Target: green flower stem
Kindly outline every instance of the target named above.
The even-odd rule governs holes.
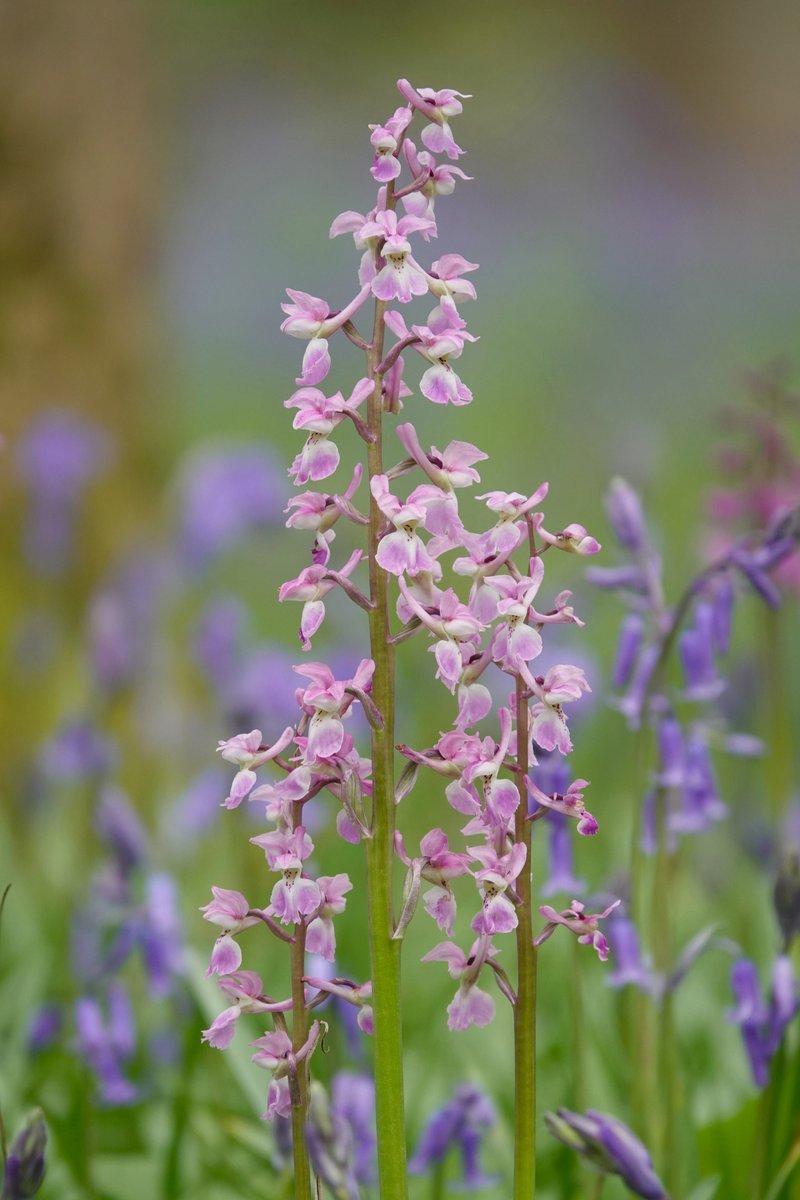
[[[310,1172],[305,1131],[308,1106],[308,1058],[298,1066],[297,1079],[298,1102],[292,1103],[291,1118],[295,1200],[312,1200]],[[305,923],[299,922],[294,925],[294,940],[291,946],[292,1036],[292,1049],[296,1052],[302,1048],[308,1038],[309,1014],[306,1008],[304,987],[306,928]],[[296,803],[293,814],[295,827],[302,823],[302,806]]]
[[[781,631],[782,611],[769,609],[765,607],[762,623],[764,678],[764,735],[770,751],[764,756],[765,779],[769,809],[774,819],[780,821],[787,808],[794,791],[794,765],[792,715],[788,665],[792,660]]]
[[[658,1101],[653,1110],[658,1114],[653,1134],[652,1148],[656,1160],[662,1164],[672,1200],[679,1200],[678,1179],[680,1157],[676,1149],[676,1121],[679,1085],[677,1047],[675,1037],[672,993],[665,993],[658,1005],[655,1026],[656,1046],[650,1060],[655,1072],[650,1084],[650,1096]],[[673,962],[669,896],[674,894],[676,858],[667,845],[667,791],[658,787],[655,798],[657,845],[652,900],[651,935],[655,970],[662,979],[668,978]]]
[[[527,851],[525,866],[516,883],[520,903],[517,909],[518,924],[516,931],[517,965],[517,998],[514,1010],[514,1053],[515,1083],[513,1200],[532,1200],[535,1194],[536,1158],[536,1026],[537,948],[533,945],[531,851],[531,823],[527,820],[528,796],[525,780],[528,773],[528,704],[522,680],[517,676],[516,687],[518,782],[520,802],[515,815],[515,841],[524,843]]]
[[[395,821],[394,788],[394,647],[390,645],[388,575],[377,565],[376,554],[384,518],[370,493],[368,548],[370,597],[373,606],[369,614],[370,652],[375,665],[371,696],[383,720],[383,728],[372,728],[372,811],[371,834],[366,843],[369,910],[369,935],[373,993],[374,1035],[374,1072],[376,1093],[377,1147],[380,1195],[388,1200],[406,1200],[407,1184],[400,987],[400,941],[393,940],[394,926],[392,887]],[[383,356],[385,302],[376,301],[371,345],[367,353],[367,368],[375,386],[368,400],[368,430],[373,439],[368,446],[368,474],[370,480],[383,472],[382,425],[382,378],[377,370]],[[392,184],[387,187],[387,209],[394,207]]]

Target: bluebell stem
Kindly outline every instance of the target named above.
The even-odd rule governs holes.
[[[800,933],[800,852],[792,847],[782,858],[775,884],[773,896],[775,910],[783,940],[783,953],[788,953],[794,940]]]
[[[565,1145],[579,1153],[588,1167],[605,1174],[619,1175],[628,1189],[644,1200],[668,1200],[664,1186],[655,1173],[650,1155],[641,1141],[618,1119],[591,1109],[584,1115],[561,1108],[556,1114],[550,1112],[545,1114],[545,1123],[550,1133]]]
[[[0,1200],[31,1200],[39,1190],[44,1178],[46,1167],[45,1155],[47,1142],[47,1129],[42,1111],[38,1109],[32,1112],[11,1143],[4,1165]]]

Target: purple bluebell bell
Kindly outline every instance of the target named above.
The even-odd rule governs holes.
[[[192,778],[181,793],[163,814],[162,830],[169,840],[172,852],[185,852],[188,846],[204,834],[218,819],[220,802],[220,796],[224,796],[229,783],[228,772],[212,766]]]
[[[96,831],[114,855],[121,874],[125,876],[145,863],[148,857],[148,839],[143,825],[122,789],[112,785],[107,785],[102,788],[95,818]]]
[[[256,726],[262,728],[283,724],[286,712],[292,711],[296,703],[297,676],[292,672],[292,657],[284,651],[267,643],[248,648],[238,670],[221,696],[222,705],[232,727],[241,728]]]
[[[744,958],[737,960],[732,967],[731,984],[737,1007],[729,1013],[729,1020],[740,1026],[754,1081],[758,1088],[764,1088],[769,1081],[770,1062],[780,1045],[787,1027],[798,1011],[800,1004],[791,961],[787,955],[779,955],[773,964],[772,989],[768,1004],[762,997],[757,968],[751,960]]]
[[[488,1186],[494,1182],[494,1178],[485,1174],[480,1168],[479,1155],[482,1140],[486,1133],[497,1121],[497,1114],[491,1101],[475,1085],[464,1083],[456,1086],[452,1099],[432,1116],[422,1133],[415,1152],[409,1163],[409,1173],[422,1174],[434,1164],[443,1161],[451,1148],[458,1147],[462,1160],[462,1175],[460,1186],[465,1189],[476,1189]]]
[[[178,978],[182,975],[184,968],[183,934],[178,903],[177,888],[174,879],[166,873],[152,873],[145,882],[145,907],[141,929],[141,948],[152,996],[164,996],[172,993]]]
[[[44,1052],[51,1048],[59,1038],[63,1025],[63,1014],[62,1007],[55,1003],[47,1003],[42,1005],[35,1010],[29,1023],[27,1035],[27,1046],[30,1053],[36,1055]]]
[[[203,568],[214,558],[251,533],[280,524],[286,497],[286,487],[283,470],[267,450],[249,445],[215,447],[194,452],[182,466],[178,482],[180,514],[179,543],[185,562],[193,569]]]
[[[571,774],[568,762],[563,755],[556,752],[543,752],[538,755],[538,763],[530,770],[531,778],[538,788],[547,795],[558,793],[562,795],[567,792],[571,781]],[[529,796],[528,810],[531,814],[537,810],[538,804]]]
[[[573,867],[572,839],[571,834],[571,822],[565,814],[551,809],[544,820],[549,827],[549,876],[541,890],[542,897],[546,898],[558,893],[566,893],[571,896],[583,894],[587,886],[585,881],[576,878]]]
[[[72,554],[74,535],[75,510],[82,491],[108,464],[110,457],[110,441],[107,433],[98,426],[68,411],[51,411],[41,415],[22,437],[17,448],[17,465],[30,494],[30,507],[26,516],[25,549],[30,565],[38,574],[51,577],[61,574],[68,565]]]
[[[133,553],[122,560],[94,596],[89,606],[87,625],[88,656],[94,679],[100,689],[111,693],[131,683],[147,666],[158,615],[175,583],[176,568],[165,554],[153,550]]]
[[[371,1077],[361,1073],[349,1071],[339,1071],[331,1081],[332,1108],[341,1119],[347,1122],[352,1132],[353,1142],[353,1173],[359,1183],[368,1185],[374,1182],[376,1172],[375,1155],[377,1141],[375,1130],[375,1087]]]
[[[102,1101],[110,1105],[127,1105],[136,1101],[138,1094],[137,1089],[124,1075],[123,1068],[133,1055],[135,1044],[135,1030],[132,1013],[126,992],[118,983],[108,988],[107,1019],[98,1001],[93,997],[85,996],[76,1001],[75,1012],[78,1051],[96,1077]]]
[[[607,932],[612,952],[613,969],[605,977],[606,986],[617,988],[632,985],[645,992],[653,993],[655,985],[652,969],[643,961],[640,949],[638,932],[634,923],[627,916],[616,916],[608,923]]]
[[[618,1119],[591,1109],[584,1115],[561,1108],[557,1113],[546,1113],[544,1119],[549,1132],[561,1142],[581,1155],[592,1168],[602,1173],[619,1175],[630,1191],[644,1200],[668,1200],[666,1191],[655,1173],[650,1155],[641,1141]]]
[[[310,1164],[315,1176],[335,1196],[345,1200],[358,1200],[361,1194],[353,1168],[354,1146],[353,1133],[347,1121],[334,1111],[321,1084],[315,1080],[311,1080],[309,1092],[309,1104],[305,1129],[306,1143]],[[282,1122],[290,1126],[290,1121],[283,1117]]]
[[[622,478],[618,476],[612,480],[605,497],[606,512],[614,534],[621,546],[636,556],[645,549],[647,544],[647,532],[640,498],[634,489]]]
[[[643,709],[647,698],[651,678],[659,656],[658,647],[652,644],[643,646],[631,676],[628,690],[623,697],[612,699],[611,703],[625,716],[630,729],[637,730],[641,725],[643,717]]]
[[[647,593],[647,575],[638,565],[626,564],[615,567],[588,566],[585,571],[585,577],[592,585],[605,590],[615,590],[632,593],[638,595]]]
[[[626,615],[622,622],[612,674],[612,686],[618,690],[624,688],[630,682],[643,641],[645,629],[645,623],[641,614],[633,612]]]
[[[669,813],[668,822],[670,830],[675,833],[701,833],[726,815],[727,809],[720,797],[708,746],[698,732],[692,730],[686,740],[685,765],[681,807]]]
[[[0,1200],[31,1200],[40,1189],[46,1170],[45,1156],[47,1141],[47,1129],[42,1111],[36,1108],[28,1117],[8,1148],[0,1183]]]
[[[709,701],[715,699],[725,687],[724,680],[719,676],[714,655],[714,610],[712,604],[699,600],[694,606],[693,625],[679,634],[679,650],[686,686],[686,698],[697,701]]]
[[[733,566],[739,570],[745,579],[770,608],[775,609],[780,607],[781,595],[777,586],[770,578],[768,572],[772,565],[771,556],[757,550],[750,550],[744,547],[737,547],[729,554],[729,560]]]
[[[45,778],[52,782],[79,782],[91,777],[104,774],[112,767],[116,757],[116,746],[110,739],[100,733],[90,722],[79,719],[73,719],[64,723],[54,735],[47,740],[41,748],[38,758],[40,768]]]
[[[192,641],[193,657],[216,691],[228,690],[242,663],[244,652],[244,642],[248,626],[248,613],[243,603],[233,595],[218,596],[204,608],[196,624]]]
[[[670,788],[680,787],[684,781],[685,759],[685,748],[682,728],[676,717],[668,713],[660,722],[658,728],[659,767],[657,781],[661,787]]]

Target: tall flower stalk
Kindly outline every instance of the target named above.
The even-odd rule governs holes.
[[[400,970],[401,941],[419,903],[450,940],[458,910],[453,881],[469,876],[479,895],[469,950],[446,939],[423,957],[445,963],[458,988],[447,1010],[453,1032],[492,1021],[496,1001],[477,981],[492,978],[514,1011],[515,1200],[530,1200],[535,1190],[535,1101],[536,965],[538,947],[561,925],[606,958],[609,949],[598,924],[616,905],[590,915],[575,898],[567,909],[539,908],[547,922],[535,938],[531,857],[532,825],[550,814],[573,819],[580,835],[594,835],[599,827],[583,803],[586,780],[551,787],[536,769],[536,750],[564,756],[573,750],[566,708],[590,688],[580,668],[559,662],[540,675],[531,664],[542,652],[546,626],[581,623],[563,590],[540,611],[535,605],[544,580],[546,552],[594,555],[599,543],[578,523],[551,532],[539,507],[549,488],[542,483],[528,495],[493,489],[477,497],[488,509],[489,529],[473,534],[462,521],[458,492],[481,481],[475,465],[488,457],[473,444],[458,440],[426,450],[410,420],[395,426],[403,457],[388,467],[386,423],[413,393],[404,381],[405,359],[412,351],[426,363],[417,387],[433,405],[461,407],[473,396],[452,365],[474,339],[460,309],[477,294],[467,275],[477,268],[458,254],[444,254],[427,269],[418,262],[409,239],[437,237],[437,202],[465,178],[450,123],[462,111],[460,92],[418,89],[399,81],[404,102],[383,125],[371,125],[376,204],[367,214],[347,211],[333,220],[331,237],[350,232],[361,255],[356,293],[339,311],[306,292],[289,291],[282,330],[307,342],[297,389],[285,403],[307,439],[288,471],[298,487],[328,479],[339,468],[338,429],[350,423],[367,451],[341,493],[303,492],[289,500],[287,525],[313,534],[310,563],[280,588],[279,600],[301,602],[300,646],[307,653],[326,616],[325,598],[336,589],[368,616],[369,652],[349,679],[339,679],[325,662],[297,664],[299,717],[270,745],[257,729],[219,743],[222,756],[239,768],[225,805],[235,809],[244,798],[265,803],[271,830],[252,839],[279,877],[266,908],[252,907],[240,893],[217,888],[204,916],[223,927],[209,967],[233,1003],[204,1034],[212,1046],[225,1047],[241,1013],[271,1014],[274,1030],[256,1041],[255,1061],[271,1072],[266,1117],[291,1117],[296,1198],[306,1200],[317,1168],[314,1137],[308,1138],[311,1059],[324,1028],[309,1013],[333,997],[357,1007],[360,1029],[373,1036],[380,1196],[400,1200],[407,1195]],[[304,808],[325,788],[338,801],[337,832],[366,851],[371,979],[362,983],[307,974],[306,952],[336,958],[332,918],[344,911],[348,876],[310,876],[313,849]],[[437,679],[456,702],[450,729],[429,749],[396,745],[395,651],[418,634],[430,637]],[[412,792],[421,767],[440,777],[447,805],[465,818],[463,850],[453,850],[438,823],[411,853],[395,823],[399,803]],[[291,997],[273,1001],[253,971],[243,971],[236,935],[257,923],[287,944],[292,976]],[[331,369],[330,341],[338,332],[365,355],[364,371],[347,398],[319,389]],[[335,525],[343,519],[361,530],[366,546],[334,566]],[[344,724],[357,703],[370,723],[371,757],[362,758]],[[515,934],[516,982],[500,964],[496,939]],[[416,298],[434,301],[425,323],[408,325],[401,310]],[[396,858],[406,867],[402,905],[395,914],[392,888]],[[270,762],[284,777],[260,786],[256,771]],[[497,709],[487,681],[493,672],[507,700]],[[361,333],[356,322],[371,300],[371,334]],[[402,497],[393,490],[409,474],[423,478]],[[423,120],[420,150],[409,135],[417,116]],[[369,492],[367,513],[356,502],[362,482]],[[407,762],[395,783],[396,748]],[[469,594],[462,599],[454,585],[466,579]],[[367,590],[357,581],[366,559]],[[477,731],[490,720],[493,734]]]

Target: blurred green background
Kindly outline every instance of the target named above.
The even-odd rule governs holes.
[[[193,1058],[191,1094],[166,1084],[149,1105],[115,1114],[95,1110],[86,1073],[62,1056],[31,1065],[23,1053],[26,1023],[38,1000],[74,996],[65,966],[70,924],[100,850],[91,822],[91,789],[65,786],[27,806],[30,764],[42,742],[73,709],[93,709],[83,657],[86,603],[111,570],[135,549],[163,543],[174,527],[175,478],[188,453],[234,440],[271,444],[286,463],[299,445],[281,404],[293,388],[300,345],[277,332],[285,286],[325,296],[336,308],[352,295],[357,261],[348,237],[330,243],[326,230],[337,212],[372,205],[367,124],[384,120],[398,103],[395,78],[472,93],[457,129],[472,180],[439,205],[438,253],[457,252],[481,264],[469,328],[481,338],[460,360],[475,403],[459,411],[407,403],[424,441],[472,440],[490,454],[484,484],[526,492],[548,478],[551,527],[577,520],[608,541],[600,497],[615,472],[641,489],[662,543],[675,597],[702,558],[704,491],[714,480],[715,411],[743,394],[742,370],[796,354],[800,311],[800,108],[797,95],[798,5],[791,3],[486,3],[381,5],[190,0],[30,0],[0,9],[0,428],[6,443],[0,490],[0,544],[9,579],[0,596],[6,704],[0,881],[13,880],[0,946],[4,1010],[0,1100],[9,1122],[38,1098],[52,1116],[56,1149],[45,1197],[169,1195],[164,1166],[176,1122],[189,1111],[183,1180],[192,1197],[279,1196],[250,1100],[213,1050]],[[181,852],[180,834],[164,835],[160,814],[199,768],[213,765],[214,704],[188,660],[187,633],[206,600],[234,590],[248,606],[255,636],[293,649],[297,612],[275,604],[276,585],[305,563],[304,540],[277,527],[220,557],[171,605],[140,696],[123,696],[102,718],[122,743],[118,774],[156,838],[159,866],[179,873],[186,931],[202,960],[210,941],[196,913],[214,883],[257,894],[266,884],[246,813],[221,814],[211,836]],[[114,456],[82,505],[74,568],[66,582],[30,578],[19,552],[25,494],[15,462],[17,440],[36,415],[57,407],[91,418],[111,433]],[[625,809],[631,783],[631,740],[603,700],[618,611],[563,568],[557,586],[574,588],[588,630],[560,642],[592,678],[597,700],[576,731],[575,773],[592,779],[601,838],[579,848],[579,871],[595,890],[610,885],[627,846]],[[417,921],[407,943],[409,1138],[461,1077],[481,1082],[507,1115],[511,1101],[506,1014],[490,1029],[444,1039],[444,1011],[451,989],[443,968],[415,966],[432,941]],[[734,845],[761,782],[757,764],[728,772],[726,796],[741,818],[690,848],[675,920],[684,940],[716,914],[751,953],[772,942],[768,879]],[[684,1052],[696,1077],[692,1121],[728,1119],[752,1094],[737,1032],[724,1024],[728,962],[712,957],[678,1002]],[[617,1010],[596,963],[582,961],[591,1050],[582,1087],[587,1104],[623,1111],[631,1081],[618,1066]],[[574,1070],[563,990],[572,948],[552,940],[542,978],[542,1108],[570,1101]],[[401,683],[416,701],[402,740],[430,745],[445,719],[418,689],[427,662],[416,644],[408,652]],[[369,972],[354,902],[338,936],[354,978]],[[580,1176],[551,1152],[543,1196],[582,1196]],[[350,614],[336,605],[321,655],[342,642],[353,662],[361,651]],[[486,1158],[491,1171],[508,1169],[508,1134],[496,1130]],[[423,786],[408,804],[408,841],[426,828]],[[52,655],[27,618],[44,612],[61,639]],[[331,842],[343,865],[360,881],[360,851]],[[342,387],[356,376],[344,350],[330,379]],[[714,1171],[694,1158],[687,1169],[693,1179]],[[37,669],[19,649],[35,642]]]

